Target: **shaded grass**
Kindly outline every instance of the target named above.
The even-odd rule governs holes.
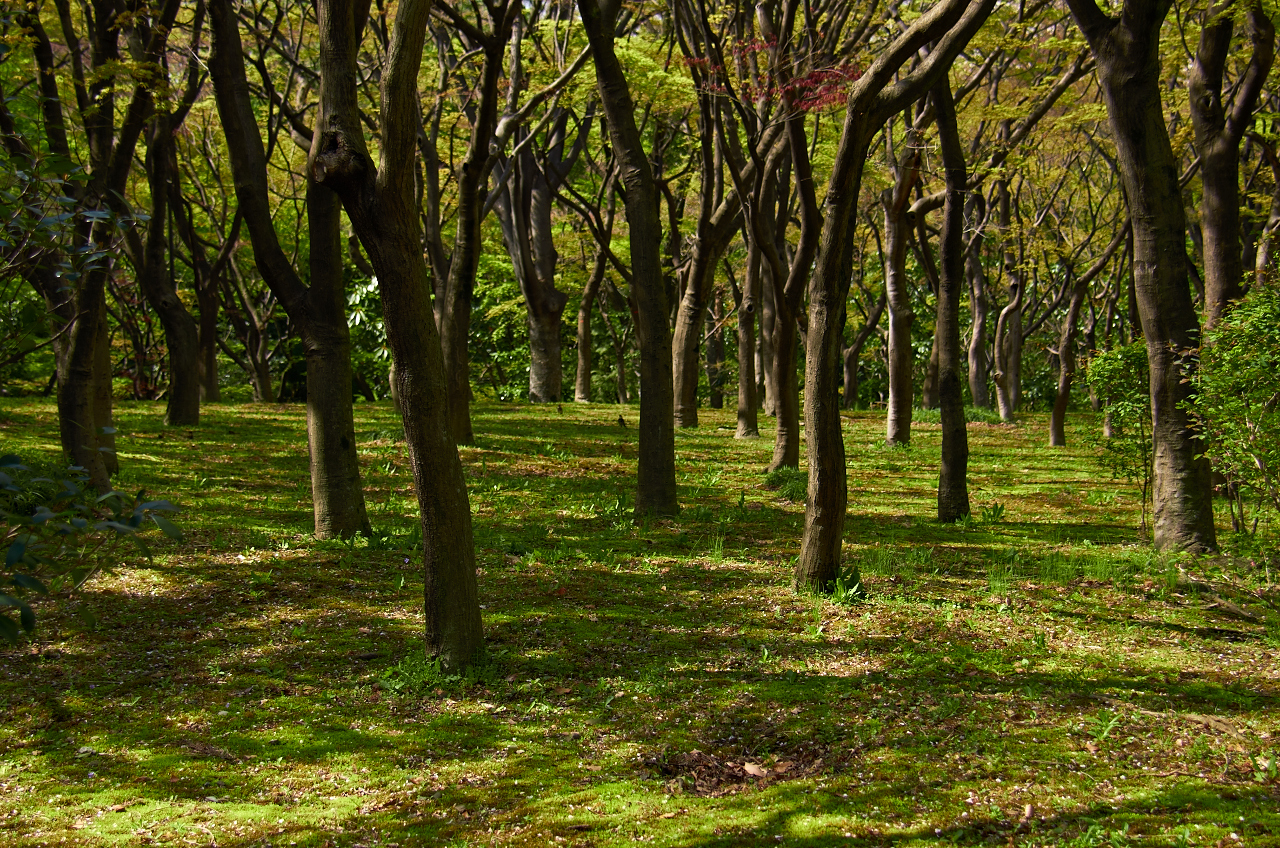
[[[128,563],[79,597],[42,604],[36,642],[6,652],[0,684],[0,830],[12,844],[612,844],[642,840],[664,845],[825,844],[1205,845],[1280,842],[1277,785],[1255,767],[1278,750],[1276,624],[1246,619],[1179,584],[1177,567],[1213,567],[1155,556],[1136,538],[1137,494],[1099,475],[1084,449],[1047,450],[1042,418],[970,426],[972,502],[1001,518],[946,527],[933,521],[939,427],[921,422],[908,449],[885,449],[880,415],[846,415],[851,487],[845,558],[859,565],[871,599],[848,608],[788,591],[804,505],[764,484],[771,440],[734,441],[731,414],[703,411],[704,428],[676,433],[682,516],[638,525],[629,519],[637,433],[618,427],[616,406],[477,406],[478,445],[462,449],[475,521],[489,661],[468,679],[443,677],[420,658],[419,530],[400,423],[387,405],[357,406],[357,429],[375,538],[347,544],[312,540],[303,411],[298,407],[210,405],[200,429],[165,429],[157,406],[122,405],[122,488],[144,488],[182,502],[187,539],[150,563]],[[6,452],[56,456],[52,405],[6,400],[0,410]],[[73,613],[91,604],[101,624],[88,632]]]

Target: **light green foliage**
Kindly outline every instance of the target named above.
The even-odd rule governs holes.
[[[117,547],[125,540],[131,541],[145,557],[151,555],[139,536],[149,520],[172,538],[181,538],[181,532],[162,514],[177,511],[168,500],[147,500],[143,491],[132,497],[114,491],[97,497],[87,486],[89,478],[76,467],[53,478],[36,475],[14,455],[0,456],[0,542],[6,551],[4,568],[0,575],[0,639],[16,643],[22,631],[34,633],[36,616],[24,598],[32,594],[46,595],[64,589],[79,589],[95,574],[113,564]]]
[[[1140,483],[1142,488],[1142,527],[1146,527],[1146,507],[1151,489],[1153,450],[1152,445],[1148,366],[1145,345],[1141,340],[1125,346],[1094,354],[1087,367],[1086,380],[1099,397],[1111,429],[1111,436],[1097,441],[1100,447],[1099,462],[1115,476]]]
[[[1280,510],[1280,295],[1274,287],[1259,287],[1229,311],[1222,321],[1206,332],[1199,358],[1199,368],[1190,375],[1198,389],[1188,405],[1197,420],[1197,429],[1205,442],[1205,452],[1217,470],[1232,483],[1248,488],[1263,503]]]

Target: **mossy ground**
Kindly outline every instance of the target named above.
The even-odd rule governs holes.
[[[1280,785],[1271,766],[1280,750],[1280,619],[1248,593],[1274,579],[1267,563],[1158,557],[1138,539],[1134,489],[1100,475],[1083,438],[1093,419],[1075,417],[1068,450],[1046,448],[1046,420],[1029,414],[1016,426],[970,425],[972,520],[952,527],[934,522],[939,426],[917,424],[910,449],[884,449],[880,413],[847,415],[850,509],[845,552],[860,567],[868,599],[846,607],[789,590],[804,508],[763,483],[772,440],[734,441],[732,412],[703,411],[701,429],[676,434],[683,512],[676,521],[631,522],[636,410],[599,406],[477,406],[477,445],[462,450],[475,518],[488,662],[468,679],[443,678],[421,660],[416,510],[399,423],[389,405],[357,405],[357,430],[375,539],[346,544],[313,540],[302,407],[209,405],[199,429],[164,428],[159,406],[124,403],[118,411],[123,490],[145,489],[182,503],[183,543],[157,543],[155,562],[127,562],[77,597],[40,602],[36,640],[0,652],[0,836],[7,845],[608,845],[641,841],[664,845],[1280,845]],[[3,452],[52,457],[57,441],[52,404],[5,399],[0,407]],[[1218,588],[1197,593],[1188,572]],[[76,613],[83,607],[98,618],[91,630]]]

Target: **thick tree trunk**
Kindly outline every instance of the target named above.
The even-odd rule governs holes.
[[[963,149],[960,141],[954,102],[949,80],[944,77],[933,89],[932,98],[936,112],[942,163],[945,169],[946,191],[943,225],[940,240],[940,267],[936,314],[936,349],[938,353],[939,399],[942,434],[941,456],[937,503],[939,522],[955,522],[970,514],[967,480],[968,446],[960,366],[961,350],[959,316],[965,275],[964,214],[967,176]]]
[[[319,538],[348,538],[358,533],[371,534],[361,482],[354,427],[350,336],[346,319],[346,302],[342,260],[341,205],[337,194],[326,188],[309,182],[307,194],[307,206],[310,253],[310,300],[314,321],[306,342],[307,387],[307,424],[314,513],[315,534]]]
[[[636,329],[640,352],[640,416],[636,515],[675,515],[678,511],[674,450],[674,398],[672,364],[672,344],[666,288],[661,265],[661,226],[658,210],[658,193],[643,142],[635,123],[635,110],[624,72],[614,52],[615,4],[611,4],[608,16],[596,0],[579,0],[578,4],[595,62],[599,93],[626,198],[636,315]]]
[[[1191,389],[1178,363],[1180,352],[1198,345],[1199,329],[1187,275],[1184,210],[1177,178],[1178,166],[1169,141],[1160,95],[1159,33],[1170,6],[1169,0],[1126,0],[1123,18],[1113,19],[1102,12],[1092,0],[1067,0],[1094,53],[1133,223],[1133,263],[1134,289],[1149,360],[1154,449],[1154,542],[1159,549],[1211,550],[1216,547],[1209,468],[1183,405]]]
[[[101,380],[95,378],[100,370],[101,337],[105,332],[105,285],[106,269],[93,269],[83,275],[76,302],[77,317],[69,335],[65,367],[59,373],[57,400],[61,446],[68,461],[85,469],[91,484],[100,492],[110,491],[109,473],[100,439],[102,425],[98,419],[100,401],[97,390]]]

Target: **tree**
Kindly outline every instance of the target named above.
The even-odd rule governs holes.
[[[443,350],[432,314],[430,275],[421,250],[422,234],[415,194],[414,155],[419,131],[417,82],[431,7],[430,0],[405,0],[398,9],[381,73],[380,126],[382,130],[380,160],[376,166],[367,151],[357,87],[357,47],[367,5],[323,0],[318,5],[321,83],[319,111],[309,163],[309,174],[320,187],[336,192],[379,280],[388,345],[393,357],[398,398],[420,511],[424,546],[424,595],[426,652],[446,669],[463,669],[479,659],[483,647],[470,509],[462,469],[450,426],[450,404]]]
[[[638,485],[635,511],[637,515],[673,515],[678,511],[674,448],[674,402],[671,331],[668,322],[668,299],[661,266],[661,224],[658,213],[658,191],[635,119],[635,111],[626,78],[613,48],[619,4],[614,0],[577,0],[595,64],[598,89],[621,182],[626,191],[625,203],[631,248],[632,287],[640,352],[640,381],[641,401],[639,431]]]
[[[1154,541],[1158,548],[1205,550],[1217,547],[1211,499],[1210,469],[1183,405],[1192,392],[1177,366],[1178,352],[1198,347],[1199,323],[1191,299],[1184,242],[1186,229],[1177,168],[1164,118],[1160,92],[1159,32],[1171,4],[1170,0],[1125,0],[1118,18],[1104,13],[1093,0],[1068,0],[1068,4],[1094,55],[1133,224],[1133,263],[1134,291],[1149,361],[1154,455]]]
[[[316,534],[322,538],[370,532],[356,450],[352,405],[350,341],[341,269],[342,250],[336,196],[321,187],[309,187],[307,201],[311,243],[311,286],[305,285],[279,243],[268,198],[266,156],[250,98],[238,25],[230,0],[211,0],[210,11],[214,39],[209,64],[241,213],[254,247],[254,259],[260,274],[301,333],[307,352],[308,434]]]
[[[810,284],[805,385],[805,416],[809,477],[804,534],[793,580],[794,587],[828,592],[839,571],[847,495],[843,437],[838,399],[843,315],[850,278],[852,240],[849,235],[870,142],[891,115],[898,113],[943,78],[954,59],[991,12],[995,0],[941,0],[894,38],[849,89],[844,121],[829,182],[821,240]],[[900,69],[930,42],[936,42],[926,58],[910,73],[899,76]]]

